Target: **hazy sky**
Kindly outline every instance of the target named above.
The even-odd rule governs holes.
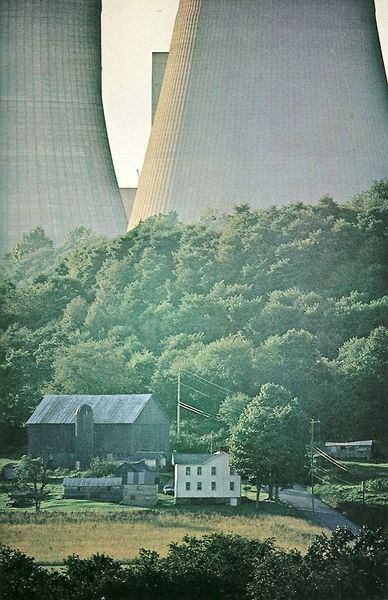
[[[120,187],[137,187],[137,170],[141,170],[151,126],[151,64],[153,51],[168,51],[173,26],[179,0],[103,0],[102,24],[103,40],[103,94],[106,119],[114,164],[118,181]],[[388,0],[375,0],[381,43],[388,72]]]

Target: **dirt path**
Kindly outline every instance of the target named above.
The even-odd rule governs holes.
[[[280,491],[280,499],[284,502],[296,508],[303,513],[308,518],[318,524],[333,530],[338,526],[344,526],[348,527],[355,533],[359,532],[359,527],[333,508],[316,498],[314,498],[314,519],[312,519],[312,495],[300,486],[294,486],[294,488],[287,490]]]

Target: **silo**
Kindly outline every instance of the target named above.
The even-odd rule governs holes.
[[[373,181],[388,176],[388,101],[387,86],[377,30],[373,0],[180,0],[163,84],[130,222],[130,228],[151,215],[176,211],[181,221],[192,222],[209,208],[229,213],[236,204],[248,203],[253,208],[299,201],[314,203],[323,195],[330,194],[340,203],[370,186]]]
[[[76,461],[78,461],[81,469],[84,469],[89,466],[90,462],[93,457],[94,451],[94,425],[93,410],[90,405],[84,404],[77,407],[76,413],[75,432],[75,451]]]
[[[0,7],[0,225],[1,250],[7,250],[15,243],[23,232],[38,225],[43,226],[48,236],[58,243],[74,228],[84,225],[98,233],[113,236],[125,231],[127,223],[114,172],[106,130],[101,95],[101,0],[1,0]]]

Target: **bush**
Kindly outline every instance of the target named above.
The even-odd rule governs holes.
[[[117,468],[117,463],[110,461],[101,459],[98,457],[94,457],[91,462],[89,469],[84,472],[84,477],[105,477],[113,475]]]
[[[42,600],[47,598],[49,600],[60,599],[60,585],[61,577],[54,573],[48,573],[37,565],[34,560],[18,550],[5,546],[0,546],[0,581],[1,585],[0,594],[0,598],[7,600]]]
[[[337,528],[329,538],[323,534],[317,536],[304,557],[296,550],[286,551],[275,548],[272,540],[260,541],[229,534],[209,534],[200,539],[186,536],[180,544],[171,544],[167,556],[161,559],[156,552],[143,550],[124,567],[108,556],[97,554],[86,560],[72,555],[65,562],[66,572],[62,575],[40,569],[29,556],[5,546],[0,551],[0,575],[4,600],[103,600],[258,600],[380,600],[386,597],[386,575],[388,571],[388,539],[380,532],[363,528],[356,537],[347,528]]]
[[[367,480],[365,483],[365,487],[367,491],[379,493],[377,492],[388,492],[388,479],[380,478],[376,478],[378,479],[371,480]]]

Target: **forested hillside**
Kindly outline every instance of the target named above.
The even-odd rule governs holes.
[[[87,230],[77,230],[57,249],[39,228],[25,234],[11,253],[3,258],[1,293],[2,311],[0,349],[2,358],[1,417],[5,443],[16,442],[15,429],[23,424],[44,393],[112,394],[154,392],[174,419],[177,371],[182,370],[182,399],[219,418],[207,420],[187,412],[184,446],[207,450],[210,433],[221,445],[250,397],[256,396],[264,383],[282,384],[291,397],[297,397],[309,415],[321,420],[322,436],[333,439],[371,439],[383,441],[387,422],[388,283],[388,181],[381,181],[346,205],[340,206],[327,196],[315,206],[298,204],[254,211],[241,204],[230,217],[210,214],[196,225],[180,225],[173,216],[151,218],[124,236],[113,240],[100,239]],[[208,385],[207,379],[221,387]]]

